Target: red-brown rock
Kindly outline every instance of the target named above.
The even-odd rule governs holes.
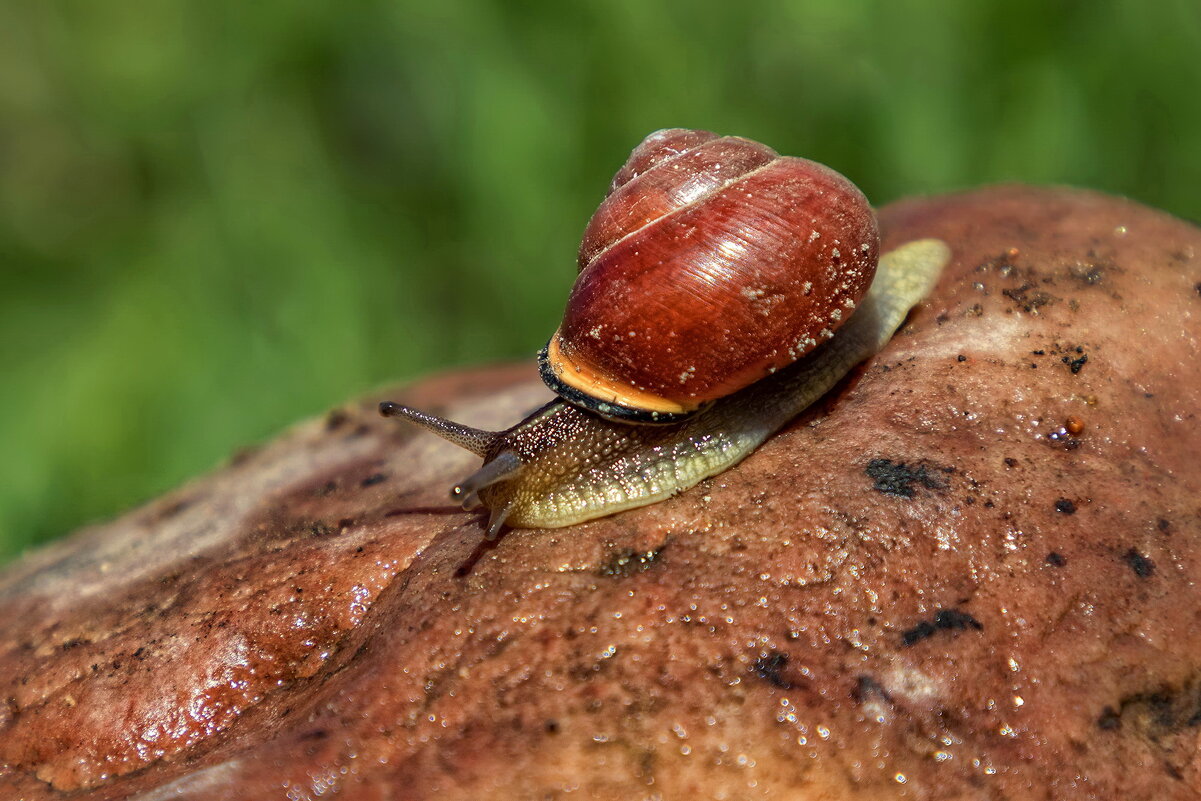
[[[1195,581],[1201,549],[1201,439],[1194,419],[1201,402],[1201,230],[1159,212],[1094,193],[1012,187],[898,203],[882,212],[886,249],[918,236],[945,238],[955,257],[939,287],[880,357],[739,467],[665,503],[563,530],[514,530],[494,545],[483,543],[482,517],[450,506],[445,490],[477,461],[442,441],[374,415],[374,398],[306,424],[157,502],[31,555],[0,578],[0,798],[43,799],[515,799],[560,797],[742,799],[1193,799],[1201,795],[1201,593]],[[545,397],[532,365],[433,379],[395,398],[478,425],[504,427]]]

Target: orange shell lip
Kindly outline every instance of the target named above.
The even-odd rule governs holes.
[[[560,333],[556,331],[539,357],[542,376],[548,386],[567,400],[609,418],[634,422],[675,422],[697,410],[703,403],[687,405],[642,391],[604,375],[600,370],[585,360],[569,358],[560,346]]]

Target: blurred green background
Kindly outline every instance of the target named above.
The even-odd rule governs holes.
[[[233,450],[380,384],[465,364],[531,357],[558,322],[580,233],[612,174],[643,135],[662,126],[691,126],[744,135],[830,164],[855,180],[878,205],[901,196],[1009,180],[1077,184],[1124,194],[1192,219],[1201,218],[1201,6],[1194,0],[1103,2],[648,2],[368,2],[352,3],[9,0],[0,6],[0,339],[0,558],[149,498],[218,463]]]

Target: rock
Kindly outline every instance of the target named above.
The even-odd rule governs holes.
[[[1006,187],[895,204],[882,212],[886,248],[923,236],[945,238],[956,256],[938,288],[881,355],[741,465],[667,502],[566,529],[511,531],[495,544],[483,542],[483,515],[454,509],[445,491],[479,461],[429,435],[376,416],[374,402],[388,396],[480,426],[504,427],[546,398],[532,365],[457,374],[351,405],[303,425],[154,503],[26,557],[0,576],[0,797],[29,799],[487,798],[1194,799],[1201,793],[1201,592],[1194,581],[1201,558],[1197,410],[1201,404],[1201,229],[1128,201],[1072,190]]]

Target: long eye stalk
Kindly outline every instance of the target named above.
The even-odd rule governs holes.
[[[401,417],[421,426],[446,440],[483,458],[497,438],[498,433],[470,427],[393,402],[387,401],[379,403],[380,414],[386,417]]]

